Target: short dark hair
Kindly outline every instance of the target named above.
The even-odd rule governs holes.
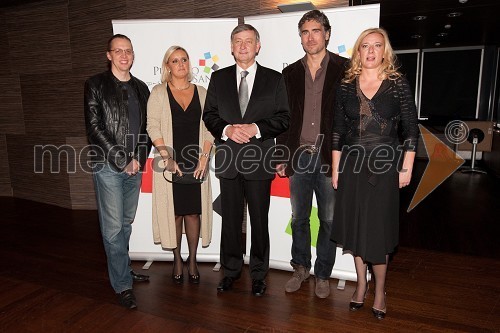
[[[260,37],[259,33],[256,28],[249,24],[239,24],[239,25],[235,27],[231,33],[231,42],[233,41],[233,37],[237,34],[244,31],[254,31],[256,37],[256,41],[259,42],[260,42]]]
[[[322,25],[325,31],[325,33],[330,33],[330,38],[331,36],[331,25],[330,25],[328,17],[322,12],[318,10],[311,10],[303,15],[298,24],[299,35],[300,35],[301,29],[304,23],[308,21],[314,20]],[[328,41],[326,41],[327,46],[328,45]]]
[[[112,43],[114,40],[119,38],[128,40],[132,45],[130,38],[122,34],[116,34],[112,36],[108,41],[107,51],[110,51],[112,46]]]

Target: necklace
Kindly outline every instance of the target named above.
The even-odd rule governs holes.
[[[189,88],[191,84],[188,81],[188,85],[186,87],[180,88],[176,87],[172,81],[169,81],[172,86],[176,89],[180,91],[185,90]]]

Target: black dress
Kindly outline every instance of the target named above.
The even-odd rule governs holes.
[[[399,182],[398,165],[405,151],[415,151],[418,134],[417,114],[413,97],[406,79],[400,78],[396,80],[384,80],[372,100],[365,97],[360,88],[358,79],[350,83],[342,83],[338,88],[334,114],[333,149],[342,152],[339,170],[338,186],[332,231],[332,239],[343,246],[344,251],[360,257],[365,261],[377,264],[386,262],[386,255],[393,252],[399,241]],[[404,141],[400,142],[398,132]]]
[[[183,173],[193,173],[197,167],[199,152],[199,129],[201,118],[201,105],[199,99],[198,92],[195,86],[193,98],[185,111],[175,99],[170,89],[167,84],[167,89],[171,108],[173,135],[173,146],[175,153],[175,160]],[[201,184],[179,184],[173,183],[173,194],[175,215],[182,216],[180,215],[201,214]]]

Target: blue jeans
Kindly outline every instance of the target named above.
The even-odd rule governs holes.
[[[108,272],[111,284],[116,293],[119,293],[132,288],[132,277],[130,273],[130,260],[128,252],[129,242],[132,229],[132,223],[135,217],[139,196],[142,177],[141,173],[132,176],[116,171],[107,163],[94,166],[93,172],[100,225],[105,250],[107,258]]]
[[[312,204],[313,192],[315,193],[318,206],[318,216],[320,224],[317,240],[316,251],[317,256],[314,267],[314,273],[317,278],[326,279],[330,277],[335,262],[336,248],[336,244],[330,240],[333,220],[335,197],[335,192],[331,182],[331,178],[325,176],[325,174],[320,172],[321,168],[321,158],[319,154],[308,154],[303,151],[298,160],[298,167],[294,174],[289,178],[290,190],[290,195],[292,211],[292,220],[291,224],[292,232],[292,246],[291,250],[292,258],[291,262],[292,266],[301,265],[307,269],[311,269],[311,240],[310,219]]]

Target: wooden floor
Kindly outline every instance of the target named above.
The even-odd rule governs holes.
[[[0,243],[0,332],[418,332],[500,332],[500,271],[499,216],[500,181],[488,176],[456,174],[412,212],[402,214],[401,229],[401,245],[389,266],[387,281],[387,318],[382,321],[375,320],[370,311],[374,294],[368,294],[365,308],[353,313],[347,309],[355,284],[348,282],[344,291],[335,289],[337,280],[332,280],[332,293],[326,300],[314,297],[314,283],[311,278],[300,291],[289,295],[284,292],[284,285],[290,276],[289,272],[271,270],[267,278],[268,292],[263,298],[250,295],[250,283],[247,267],[231,292],[217,295],[216,286],[223,272],[212,272],[213,263],[200,263],[201,285],[176,285],[170,280],[171,262],[155,262],[148,271],[141,270],[143,262],[133,262],[134,270],[151,275],[151,282],[133,285],[138,301],[138,310],[128,310],[119,306],[107,278],[104,252],[95,211],[74,211],[12,198],[0,198],[2,209]],[[413,191],[409,188],[402,196],[402,208],[405,212]]]

